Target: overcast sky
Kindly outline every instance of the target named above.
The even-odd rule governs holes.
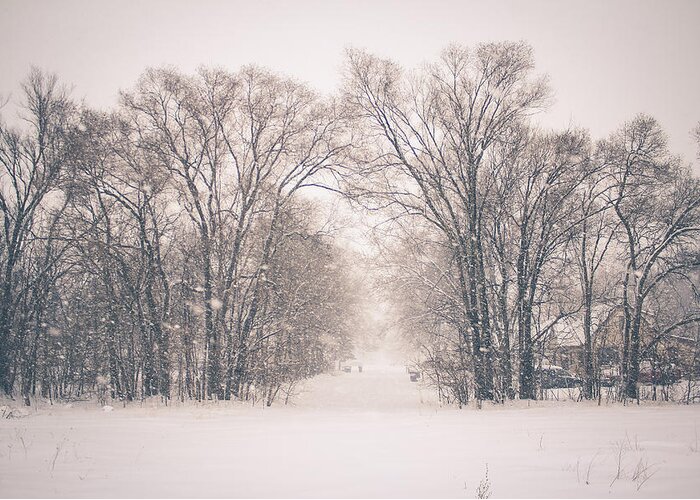
[[[0,95],[17,94],[18,84],[32,64],[58,73],[65,82],[75,85],[74,95],[102,108],[114,104],[118,89],[131,86],[145,67],[172,64],[190,72],[201,64],[218,65],[233,69],[253,61],[306,81],[323,92],[335,89],[345,46],[363,47],[410,67],[435,58],[446,44],[456,42],[470,45],[488,40],[526,40],[533,46],[538,70],[549,74],[557,101],[541,121],[549,127],[587,126],[597,138],[605,135],[640,111],[655,115],[669,133],[671,148],[691,162],[696,156],[696,147],[689,132],[700,119],[700,1],[520,1],[516,2],[422,1],[144,1],[0,1]]]

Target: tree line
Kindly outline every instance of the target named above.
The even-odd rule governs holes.
[[[200,399],[262,399],[268,404],[291,393],[297,381],[329,369],[335,360],[351,357],[354,330],[364,319],[360,306],[364,278],[353,271],[353,255],[335,244],[318,205],[303,194],[308,189],[326,189],[381,217],[377,246],[385,250],[377,272],[395,304],[402,329],[421,352],[423,367],[452,401],[537,399],[537,367],[546,346],[573,328],[583,343],[584,397],[600,394],[600,362],[594,335],[604,315],[617,307],[622,311],[620,397],[638,398],[640,362],[670,335],[691,335],[700,319],[696,291],[699,256],[700,185],[688,166],[668,150],[665,134],[654,118],[639,114],[607,138],[594,140],[586,130],[544,131],[531,118],[549,104],[551,93],[546,78],[535,73],[533,54],[528,44],[504,42],[448,47],[438,60],[409,73],[395,63],[359,50],[347,51],[339,94],[328,98],[293,80],[250,65],[236,72],[205,68],[190,76],[171,68],[147,69],[132,89],[121,92],[116,107],[104,113],[74,102],[55,76],[33,70],[24,83],[20,126],[0,125],[0,210],[4,227],[0,244],[0,382],[6,394],[55,398],[100,394],[127,400],[152,396]]]
[[[334,100],[322,98],[303,85],[253,66],[235,73],[204,69],[190,76],[169,68],[146,70],[133,89],[121,93],[117,108],[105,113],[74,103],[55,77],[34,69],[23,84],[22,126],[0,128],[2,242],[0,246],[0,382],[6,394],[20,393],[28,405],[31,397],[60,398],[100,395],[127,400],[152,396],[201,399],[263,399],[267,404],[290,393],[297,381],[323,371],[352,349],[350,334],[358,291],[348,254],[332,243],[332,229],[309,199],[299,195],[304,188],[332,177],[350,137]]]
[[[378,240],[385,250],[384,286],[388,286],[401,320],[399,325],[421,352],[419,364],[448,400],[463,404],[470,400],[537,399],[538,372],[548,347],[568,334],[583,343],[583,397],[593,398],[600,392],[600,343],[594,338],[595,330],[612,310],[622,310],[619,398],[639,398],[640,361],[649,359],[662,342],[681,335],[691,360],[687,370],[698,371],[698,284],[700,213],[700,184],[684,161],[669,152],[665,134],[653,117],[637,115],[605,139],[593,140],[585,129],[547,131],[535,126],[532,115],[546,107],[552,94],[545,77],[536,75],[532,51],[526,43],[488,43],[472,48],[451,45],[436,61],[409,73],[393,62],[362,51],[350,50],[347,59],[344,97],[363,132],[364,144],[352,157],[360,175],[352,181],[354,200],[368,209],[385,213]]]

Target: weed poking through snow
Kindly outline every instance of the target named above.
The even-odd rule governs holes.
[[[491,497],[490,482],[489,477],[488,464],[486,464],[486,469],[484,478],[480,481],[479,485],[476,490],[476,498],[481,499],[487,499]]]

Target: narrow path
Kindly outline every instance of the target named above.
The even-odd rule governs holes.
[[[424,390],[418,382],[411,382],[404,366],[397,364],[367,364],[360,373],[357,367],[352,367],[350,374],[340,371],[316,377],[308,382],[301,388],[300,393],[294,400],[294,406],[300,408],[331,409],[340,409],[354,411],[390,411],[424,407],[429,404],[430,391]]]

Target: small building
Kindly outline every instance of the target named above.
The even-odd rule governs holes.
[[[640,330],[640,366],[642,371],[655,365],[677,366],[684,367],[684,372],[693,368],[692,358],[697,355],[697,341],[687,336],[671,334],[660,337],[654,327],[653,316],[646,314],[642,319]],[[593,331],[592,336],[594,359],[594,365],[603,376],[607,372],[619,375],[623,357],[624,341],[623,337],[624,327],[624,310],[622,306],[615,306],[604,315]],[[584,342],[582,331],[579,338],[571,339],[567,342],[555,341],[548,346],[547,352],[550,362],[579,375],[585,374],[584,359]]]

